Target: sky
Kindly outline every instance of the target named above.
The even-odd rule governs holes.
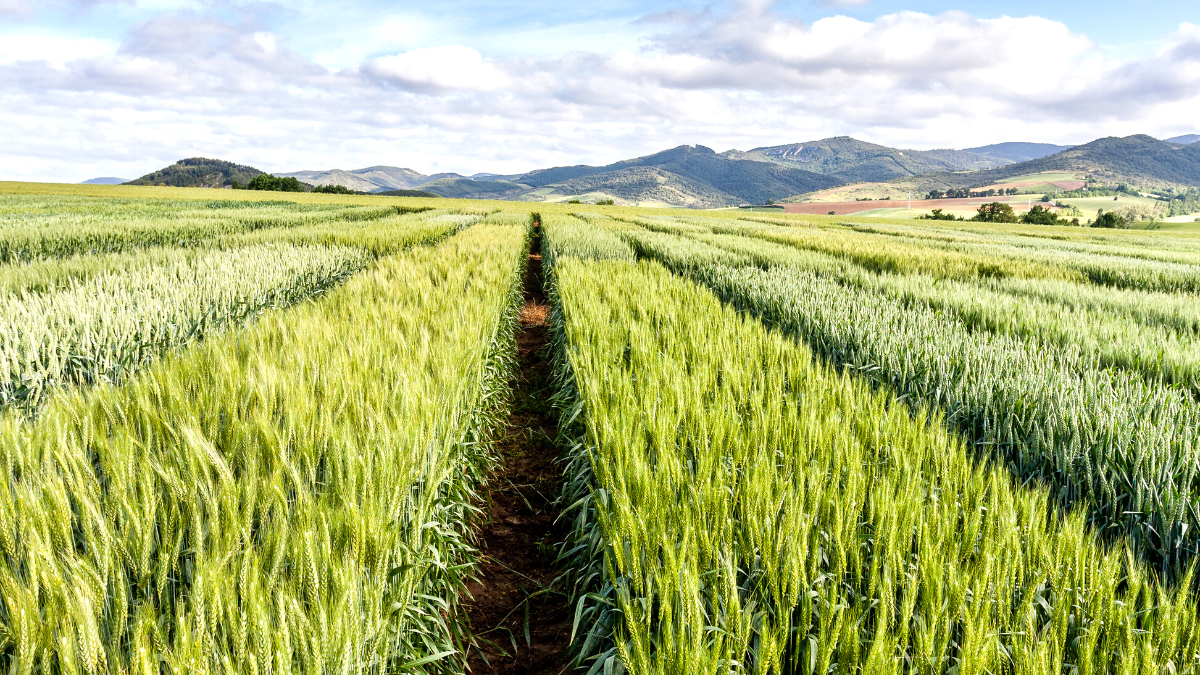
[[[1004,1],[858,0],[605,1],[565,3],[560,0],[402,2],[322,0],[0,0],[0,180],[75,182],[98,176],[137,177],[187,156],[217,157],[274,172],[390,165],[424,172],[515,173],[561,164],[603,164],[686,144],[741,150],[845,135],[902,149],[963,148],[1008,141],[1078,144],[1100,137],[1144,133],[1160,138],[1200,132],[1200,5],[1193,0]]]

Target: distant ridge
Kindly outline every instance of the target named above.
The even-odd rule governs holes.
[[[188,158],[124,184],[131,185],[157,185],[177,187],[199,187],[218,188],[232,185],[235,180],[244,185],[256,176],[265,173],[255,168],[222,160],[203,158]]]
[[[1187,145],[1189,145],[1200,141],[1200,134],[1191,134],[1174,137],[1175,138],[1165,139],[1166,142]]]
[[[1067,145],[1057,145],[1046,143],[1007,142],[996,144],[965,149],[965,151],[1003,159],[1016,163],[1039,159],[1075,147]]]
[[[900,150],[843,136],[814,141],[718,153],[701,145],[683,145],[656,153],[599,166],[577,164],[540,169],[521,174],[477,173],[469,177],[453,173],[426,175],[405,167],[377,166],[351,170],[302,171],[275,175],[292,176],[314,185],[339,184],[356,191],[374,193],[401,190],[419,190],[451,198],[551,201],[615,199],[620,204],[664,205],[703,208],[779,201],[850,184],[883,183],[916,191],[987,185],[1011,177],[1046,172],[1063,172],[1113,185],[1123,181],[1137,186],[1200,185],[1200,143],[1181,144],[1192,137],[1178,137],[1168,142],[1142,135],[1123,138],[1104,138],[1079,146],[1018,142],[1002,143],[959,150]]]
[[[718,154],[703,145],[689,146],[683,145],[669,150],[604,166],[566,166],[534,171],[520,177],[515,181],[542,190],[551,186],[557,194],[577,195],[597,193],[613,196],[631,203],[654,203],[698,207],[724,206],[746,202],[760,203],[792,194],[831,187],[841,182],[835,178],[784,163],[775,162],[735,151]]]
[[[1146,135],[1135,135],[1122,138],[1116,137],[1103,138],[1044,157],[991,170],[968,173],[943,173],[926,175],[904,182],[905,187],[920,191],[950,187],[958,188],[988,185],[1008,178],[1046,172],[1073,173],[1080,177],[1088,176],[1104,184],[1115,185],[1125,183],[1147,188],[1158,187],[1200,186],[1200,143],[1186,145],[1158,140]]]
[[[98,177],[96,178],[92,178],[81,182],[80,184],[103,185],[116,185],[128,182],[128,179],[113,177]]]
[[[412,190],[442,180],[446,191],[491,193],[512,191],[508,188],[499,190],[492,186],[483,185],[467,186],[464,190],[454,187],[456,181],[487,183],[499,181],[510,181],[521,176],[486,173],[478,173],[468,177],[453,173],[442,173],[426,175],[411,169],[389,166],[374,166],[351,170],[308,170],[274,174],[281,177],[293,177],[313,185],[339,185],[361,192],[374,193],[399,190]]]
[[[844,183],[863,182],[876,182],[943,171],[967,171],[997,168],[1013,161],[963,150],[939,149],[923,151],[893,148],[841,136],[821,140],[758,148],[739,154],[745,157],[774,162],[834,177]]]
[[[410,169],[390,166],[373,166],[354,170],[307,170],[295,172],[274,174],[280,177],[294,177],[306,183],[317,186],[324,185],[340,185],[352,190],[370,193],[391,190],[404,190],[413,189],[428,181],[430,177]]]
[[[441,198],[442,195],[431,192],[419,190],[411,190],[400,189],[396,190],[388,190],[376,193],[372,193],[382,196],[414,197],[427,198]]]

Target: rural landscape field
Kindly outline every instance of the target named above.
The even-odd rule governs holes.
[[[0,184],[2,317],[4,490],[0,490],[0,660],[7,672],[86,673],[578,672],[585,673],[1186,673],[1200,670],[1200,600],[1195,567],[1200,549],[1200,233],[1187,229],[1129,230],[555,204],[170,188]]]
[[[1200,675],[1200,23],[1196,0],[603,0],[576,4],[552,0],[0,0],[0,675]]]

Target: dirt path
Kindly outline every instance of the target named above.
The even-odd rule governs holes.
[[[565,538],[565,527],[555,525],[551,502],[558,493],[561,474],[554,461],[558,454],[554,442],[556,423],[549,406],[551,390],[549,355],[548,304],[543,292],[540,230],[537,226],[524,283],[524,298],[517,338],[519,370],[509,422],[498,449],[502,464],[492,481],[489,523],[482,531],[481,548],[482,558],[481,581],[468,587],[473,599],[468,604],[469,619],[483,651],[472,651],[468,663],[472,674],[556,674],[564,668],[572,619],[564,595],[551,587],[556,574],[553,545]]]

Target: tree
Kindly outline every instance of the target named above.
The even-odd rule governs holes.
[[[959,220],[963,220],[962,216],[956,218],[953,214],[944,213],[943,209],[937,208],[939,209],[933,209],[931,213],[920,216],[917,219],[934,220],[945,220],[950,221]]]
[[[1125,219],[1114,213],[1101,213],[1094,222],[1093,227],[1112,228],[1124,229],[1127,225]]]
[[[1017,216],[1010,205],[999,202],[992,202],[980,206],[977,211],[977,215],[971,219],[980,222],[1009,223],[1014,223],[1018,222]]]
[[[255,176],[248,184],[247,189],[254,190],[269,191],[292,192],[305,192],[305,185],[294,177],[279,178],[266,173]]]
[[[927,199],[938,199],[942,198],[945,193],[939,190],[935,189],[930,191],[927,195]]]
[[[1041,198],[1041,202],[1046,203],[1048,203],[1052,201],[1052,197],[1049,193],[1045,193]]]
[[[335,194],[362,194],[356,191],[351,190],[341,185],[328,184],[319,186],[313,189],[312,192],[316,193]]]
[[[1059,220],[1057,215],[1054,211],[1045,208],[1040,205],[1035,205],[1032,209],[1021,217],[1020,222],[1028,224],[1053,225],[1059,224]]]

